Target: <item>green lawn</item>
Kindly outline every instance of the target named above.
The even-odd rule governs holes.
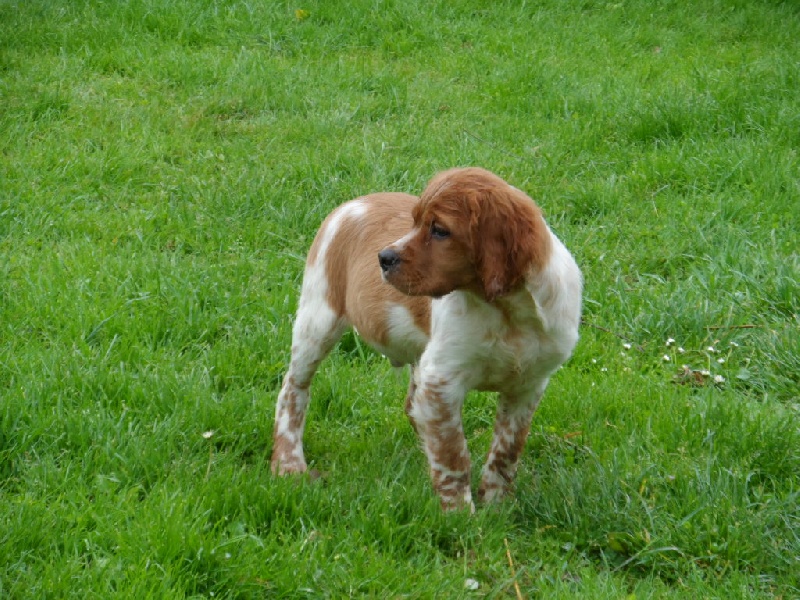
[[[500,597],[552,598],[800,598],[800,5],[776,0],[460,2],[304,0],[295,4],[262,0],[0,0],[0,598]],[[534,196],[585,272],[585,325],[573,359],[554,377],[535,419],[512,501],[469,514],[442,514],[430,487],[425,460],[402,410],[406,379],[350,334],[323,365],[313,389],[305,452],[322,479],[275,479],[268,472],[274,402],[287,359],[304,257],[318,224],[335,204],[378,189],[419,193],[435,171],[466,164],[486,167]],[[473,393],[463,414],[476,473],[490,442],[493,396]]]

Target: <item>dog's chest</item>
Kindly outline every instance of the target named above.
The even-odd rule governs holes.
[[[467,370],[467,375],[474,380],[471,387],[486,391],[510,391],[525,388],[548,370],[548,356],[552,354],[547,338],[540,332],[529,327],[520,330],[504,329],[485,331],[481,343],[475,343],[473,357]]]
[[[557,346],[544,329],[535,301],[530,296],[520,295],[513,303],[503,306],[491,305],[468,296],[447,298],[448,302],[435,308],[432,337],[423,357],[424,361],[450,373],[463,381],[466,387],[482,390],[516,393],[524,390],[550,374],[561,361]]]

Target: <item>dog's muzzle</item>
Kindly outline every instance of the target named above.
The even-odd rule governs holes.
[[[395,270],[401,262],[401,259],[398,253],[394,250],[390,248],[385,248],[379,252],[378,257],[380,266],[384,275],[388,274]]]

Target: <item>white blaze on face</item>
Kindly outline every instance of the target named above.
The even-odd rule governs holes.
[[[418,229],[412,229],[409,233],[404,236],[390,245],[389,247],[397,253],[401,254],[414,236],[416,235]],[[391,283],[387,278],[387,273],[381,270],[381,276],[383,281],[387,283]]]
[[[417,231],[416,229],[412,229],[411,231],[391,245],[398,252],[402,252],[408,244],[412,238],[416,235]]]

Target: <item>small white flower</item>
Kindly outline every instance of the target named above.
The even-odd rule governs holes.
[[[225,559],[230,559],[232,557],[231,553],[227,552],[226,552],[224,556]]]
[[[465,580],[464,585],[465,589],[472,591],[478,590],[480,586],[479,582],[477,580],[470,578],[469,578]]]
[[[681,354],[685,353],[685,349],[682,347],[678,347],[677,350],[677,352]]]
[[[708,346],[707,349],[708,352],[712,353],[716,352],[715,348],[712,346]]]
[[[599,370],[602,372],[606,372],[609,370],[605,367],[603,367]]]
[[[731,341],[730,344],[731,347],[739,347],[739,344],[737,342],[733,341]]]
[[[632,346],[630,343],[623,343],[623,348],[626,350],[630,350]]]
[[[671,360],[670,356],[665,354],[662,358],[664,362],[669,362]]]
[[[668,338],[666,341],[666,345],[667,347],[671,346],[675,343],[675,339],[672,338]]]
[[[722,364],[726,363],[725,362],[725,358],[721,357],[717,359],[717,363]]]
[[[594,359],[591,359],[592,364],[597,364],[597,360],[593,358]]]
[[[204,439],[209,439],[213,436],[215,432],[213,430],[210,430],[206,431],[201,434]]]
[[[726,380],[725,379],[722,375],[715,375],[714,378],[714,382],[717,383],[722,383]]]
[[[704,377],[710,376],[710,371],[706,370],[701,370],[700,372],[702,376],[706,376]]]

